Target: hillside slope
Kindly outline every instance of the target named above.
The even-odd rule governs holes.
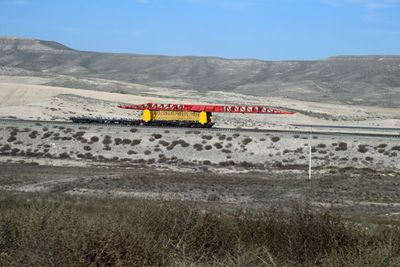
[[[108,91],[113,91],[112,85],[108,88],[96,88],[96,84],[88,83],[87,79],[100,79],[171,88],[190,89],[202,91],[224,91],[235,92],[252,95],[286,97],[293,99],[321,102],[377,106],[400,107],[400,56],[342,56],[314,61],[281,61],[277,62],[256,60],[237,60],[209,57],[173,57],[153,55],[119,54],[77,51],[55,42],[28,39],[10,38],[0,38],[0,75],[51,77],[49,85],[90,89]]]

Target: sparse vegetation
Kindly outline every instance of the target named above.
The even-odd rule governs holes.
[[[170,143],[164,140],[160,140],[159,143],[161,145],[165,147],[169,146]]]
[[[272,143],[273,142],[277,142],[280,141],[280,137],[274,136],[272,137],[271,138]]]
[[[38,132],[36,131],[32,131],[29,135],[30,138],[32,139],[36,139],[38,134]]]
[[[52,132],[47,132],[43,134],[42,139],[44,139],[49,138],[52,134]]]
[[[14,136],[10,136],[7,140],[7,142],[11,142],[10,143],[15,141],[18,139]]]
[[[373,160],[373,158],[368,156],[364,159],[367,161],[372,162]]]
[[[223,147],[221,143],[220,143],[214,143],[214,147],[218,149],[224,148]]]
[[[122,139],[120,138],[115,138],[114,141],[115,145],[119,145],[123,144]]]
[[[202,139],[208,140],[212,140],[213,136],[211,135],[204,135],[203,134]]]
[[[162,137],[162,135],[160,134],[152,134],[152,136],[156,139],[161,139]]]
[[[60,154],[59,153],[59,158],[62,159],[69,159],[70,157],[70,155],[68,153],[64,152]]]
[[[122,141],[122,144],[127,145],[131,144],[132,141],[129,139],[124,138]]]
[[[347,143],[343,142],[339,142],[341,143],[338,143],[338,146],[334,149],[337,151],[346,151],[348,148]]]
[[[0,227],[0,265],[5,266],[127,266],[160,266],[171,265],[181,262],[189,265],[194,262],[204,265],[229,265],[239,261],[244,266],[263,266],[267,263],[273,266],[310,266],[318,263],[325,266],[335,263],[336,266],[350,265],[359,266],[394,266],[400,253],[399,229],[396,227],[368,230],[346,222],[339,216],[328,211],[312,212],[308,208],[294,207],[286,213],[271,209],[254,214],[246,211],[233,213],[212,212],[178,202],[162,203],[143,201],[84,198],[82,202],[70,197],[57,197],[50,195],[31,195],[29,200],[19,195],[6,194],[1,198]],[[206,199],[211,202],[222,200],[219,195],[213,193]]]
[[[139,139],[134,139],[133,141],[132,139],[131,146],[135,146],[140,144],[141,142],[141,140]]]
[[[203,149],[203,145],[199,144],[195,144],[194,143],[193,148],[198,151],[202,151]]]
[[[242,144],[245,145],[246,145],[252,142],[254,140],[252,139],[253,138],[247,137],[243,139]]]
[[[110,145],[112,142],[111,137],[107,135],[108,136],[105,136],[102,142],[104,145]]]
[[[358,152],[363,153],[364,153],[368,152],[368,148],[367,150],[368,145],[360,145],[362,144],[358,145]]]
[[[85,134],[85,132],[84,131],[79,131],[77,132],[72,136],[76,139],[83,137]]]
[[[94,136],[90,138],[91,142],[95,143],[99,141],[99,137],[95,136]]]
[[[180,145],[183,147],[189,147],[190,145],[190,144],[183,140],[174,140],[167,148],[167,150],[171,150],[175,148],[175,146]]]

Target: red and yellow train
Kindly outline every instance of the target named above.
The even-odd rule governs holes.
[[[262,106],[243,106],[221,105],[205,105],[183,104],[171,104],[145,103],[147,104],[133,105],[120,105],[119,108],[137,110],[142,110],[142,120],[140,120],[140,124],[147,126],[163,126],[186,127],[207,128],[211,128],[214,124],[212,117],[212,113],[235,113],[258,114],[274,114],[285,115],[294,114],[294,112],[285,111],[273,108]]]

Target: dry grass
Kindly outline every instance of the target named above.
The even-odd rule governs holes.
[[[384,228],[370,231],[345,222],[341,217],[328,211],[312,212],[306,207],[295,207],[286,213],[275,209],[256,212],[252,211],[226,212],[201,209],[193,204],[152,202],[146,201],[80,198],[46,194],[41,195],[35,194],[15,195],[9,193],[1,195],[0,206],[0,265],[5,266],[156,266],[179,265],[258,266],[311,266],[318,265],[341,266],[345,265],[364,266],[395,266],[400,260],[400,233],[398,228]]]

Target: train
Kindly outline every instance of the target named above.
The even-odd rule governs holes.
[[[110,118],[73,117],[69,118],[75,123],[82,123],[113,124],[140,126],[179,127],[200,128],[210,128],[214,126],[212,114],[215,113],[231,113],[254,114],[264,114],[287,115],[295,114],[293,112],[262,106],[249,106],[215,105],[181,104],[145,103],[147,104],[129,105],[119,105],[118,108],[136,110],[142,110],[142,118],[138,120]]]

